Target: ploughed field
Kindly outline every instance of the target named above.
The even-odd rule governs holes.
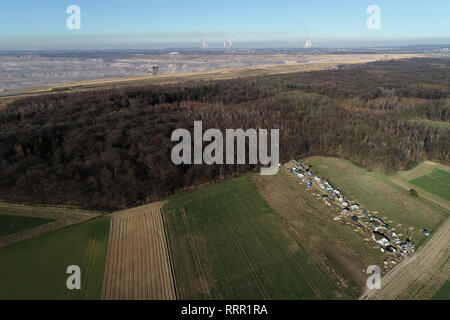
[[[176,299],[176,295],[169,256],[163,224],[161,208],[160,204],[152,204],[116,213],[111,216],[111,226],[102,295],[102,299],[112,300],[116,299],[125,300],[169,300]]]
[[[437,292],[450,278],[450,219],[447,218],[445,222],[426,244],[414,255],[403,261],[394,269],[382,278],[382,283],[381,290],[375,290],[367,291],[363,298],[381,300],[414,299],[427,300],[432,298],[436,294],[442,299],[449,299],[448,292],[448,286],[441,291]]]

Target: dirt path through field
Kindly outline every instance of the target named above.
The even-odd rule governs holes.
[[[382,278],[382,286],[381,290],[367,290],[360,299],[390,300],[399,299],[419,299],[423,300],[432,298],[434,294],[450,277],[450,218],[447,218],[428,242],[414,255],[406,259]]]
[[[175,300],[176,296],[171,264],[163,225],[162,208],[163,203],[159,202],[115,213],[111,217],[110,233],[102,294],[102,300]]]
[[[450,210],[450,202],[417,186],[412,184],[411,180],[424,176],[431,173],[436,169],[439,169],[445,171],[450,172],[450,167],[437,163],[429,161],[424,161],[414,168],[410,170],[406,171],[399,171],[394,175],[388,176],[389,180],[403,188],[407,190],[414,189],[418,191],[420,196],[438,205],[447,210]]]

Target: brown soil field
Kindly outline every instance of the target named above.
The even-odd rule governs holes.
[[[101,214],[96,212],[71,209],[56,207],[48,207],[30,206],[0,202],[0,213],[3,214],[28,217],[45,218],[56,220],[51,222],[44,224],[9,235],[0,238],[0,248],[4,247],[32,238],[54,231],[98,217]]]
[[[380,290],[367,290],[361,297],[361,299],[390,300],[424,300],[431,299],[437,291],[450,277],[450,220],[448,217],[428,242],[414,255],[404,260],[396,267],[385,275],[382,279],[382,286]]]
[[[170,258],[167,245],[162,214],[162,203],[151,204],[111,214],[111,221],[110,232],[102,292],[102,300],[176,300],[176,294]]]

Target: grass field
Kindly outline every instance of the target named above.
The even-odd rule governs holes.
[[[433,297],[432,299],[435,300],[450,300],[450,280],[449,280],[439,289]]]
[[[251,176],[244,177],[202,188],[196,191],[171,197],[163,208],[174,270],[178,298],[185,299],[326,299],[342,297],[342,292],[334,281],[316,265],[312,258],[299,242],[286,230],[280,219],[259,196],[252,185]]]
[[[19,205],[0,202],[0,248],[7,247],[25,240],[34,238],[47,233],[58,230],[87,221],[96,217],[100,216],[100,212],[61,208],[59,207],[51,207]]]
[[[340,208],[327,206],[314,188],[306,188],[304,183],[299,180],[296,175],[286,172],[284,167],[276,176],[263,176],[256,174],[252,176],[257,191],[283,221],[292,236],[300,242],[312,256],[321,269],[333,275],[334,280],[353,297],[358,297],[366,283],[367,275],[364,271],[371,265],[377,265],[381,267],[383,272],[392,267],[392,263],[384,264],[384,259],[388,259],[373,242],[367,234],[362,234],[357,226],[351,219],[332,220],[342,212]]]
[[[99,299],[101,294],[109,230],[109,219],[101,218],[53,232],[7,247],[0,249],[0,300],[10,299]],[[67,277],[66,270],[69,265],[78,265],[81,269],[81,290],[69,291],[66,286]]]
[[[32,217],[28,217],[8,215],[0,214],[0,237],[1,237],[31,228],[36,226],[54,221],[53,219],[38,218]]]
[[[446,200],[450,202],[450,173],[439,169],[435,169],[430,173],[426,175],[417,178],[410,181],[410,183],[419,187]]]
[[[379,212],[379,216],[387,218],[390,225],[398,231],[403,233],[411,235],[414,242],[419,245],[423,243],[425,236],[422,230],[425,229],[432,231],[441,223],[448,212],[433,207],[424,202],[409,195],[408,190],[404,189],[390,181],[387,177],[377,173],[367,171],[343,159],[323,157],[311,157],[303,160],[304,162],[313,166],[312,171],[321,177],[326,178],[337,188],[344,192],[350,199],[357,202],[367,210]]]

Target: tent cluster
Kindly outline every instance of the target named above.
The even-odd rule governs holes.
[[[379,217],[365,210],[357,203],[350,201],[340,190],[336,188],[327,180],[316,175],[311,171],[311,167],[292,159],[291,166],[288,170],[295,174],[308,188],[314,188],[320,192],[316,195],[322,199],[327,206],[335,206],[341,209],[340,216],[334,217],[333,220],[337,221],[347,217],[351,219],[355,225],[361,229],[365,235],[369,235],[378,246],[383,253],[388,252],[400,258],[404,255],[414,252],[414,245],[409,239],[403,240],[399,239],[402,235],[397,233],[390,228],[389,224]]]
[[[312,187],[314,183],[325,193],[321,196],[324,200],[331,199],[338,201],[343,208],[348,208],[353,211],[358,210],[360,206],[356,203],[351,204],[351,202],[347,200],[340,190],[334,188],[330,183],[330,182],[315,175],[313,173],[310,169],[311,168],[298,161],[294,160],[292,162],[292,172],[296,174],[299,179],[308,187]]]

